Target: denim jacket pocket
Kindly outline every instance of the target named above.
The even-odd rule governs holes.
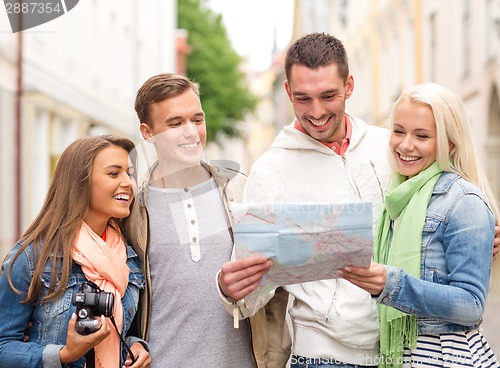
[[[422,239],[422,263],[421,276],[423,280],[438,284],[443,284],[446,280],[446,264],[444,250],[440,242],[432,239],[439,239],[442,235],[439,226],[443,223],[444,219],[442,217],[435,215],[426,216],[426,219],[423,230]]]
[[[437,231],[442,221],[441,219],[431,215],[428,215],[425,220],[422,235],[422,257],[425,258],[428,247],[433,239],[438,235]]]
[[[72,303],[72,297],[73,293],[78,287],[78,279],[73,275],[69,277],[68,284],[64,293],[61,297],[56,300],[49,302],[45,302],[41,304],[41,306],[49,317],[52,318],[65,312],[71,307]],[[42,285],[44,289],[44,295],[46,295],[50,289],[50,280],[51,276],[49,272],[42,273]]]
[[[36,308],[33,317],[33,322],[39,325],[38,335],[39,341],[42,345],[53,344],[57,344],[66,339],[68,325],[72,312],[77,309],[72,304],[72,297],[78,288],[79,281],[83,281],[71,274],[65,290],[62,296],[56,300],[44,302],[40,304],[40,308]],[[48,293],[50,285],[50,272],[45,272],[42,276],[42,284],[44,294]]]
[[[423,229],[423,232],[434,233],[437,229],[439,225],[441,222],[441,220],[437,218],[429,216],[427,216],[425,222]]]

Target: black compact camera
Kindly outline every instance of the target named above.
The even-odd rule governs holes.
[[[73,295],[72,302],[77,308],[77,313],[76,331],[82,335],[88,335],[97,331],[101,328],[101,321],[94,318],[103,315],[106,317],[112,317],[114,306],[114,295],[111,293],[102,291],[95,283],[88,281],[79,285],[77,293]]]

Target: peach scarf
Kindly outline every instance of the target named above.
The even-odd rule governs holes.
[[[114,293],[114,317],[119,331],[122,331],[123,325],[123,308],[121,299],[125,292],[128,285],[128,277],[130,271],[126,263],[127,259],[126,247],[119,232],[114,228],[108,225],[106,229],[106,241],[96,234],[86,223],[82,221],[82,225],[78,236],[72,250],[72,256],[74,261],[80,265],[87,279],[93,282],[104,291]],[[116,331],[113,327],[111,334],[104,340],[95,347],[96,368],[103,368],[118,367],[120,363],[120,339]]]

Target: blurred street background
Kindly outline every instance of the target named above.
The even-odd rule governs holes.
[[[483,332],[492,348],[497,356],[498,358],[500,354],[500,318],[499,314],[500,308],[500,297],[498,296],[490,295],[487,303],[486,312],[484,316]]]
[[[346,46],[355,83],[354,95],[348,101],[347,109],[371,124],[384,126],[389,108],[402,91],[414,84],[433,81],[451,89],[464,100],[475,135],[474,139],[496,195],[500,200],[500,0],[158,0],[71,0],[53,2],[67,5],[61,15],[46,23],[13,34],[11,26],[14,8],[0,7],[0,204],[0,259],[4,257],[40,209],[58,159],[64,148],[76,138],[109,133],[129,137],[136,142],[142,158],[140,172],[144,172],[151,160],[151,148],[143,142],[134,110],[135,93],[146,79],[161,72],[175,72],[185,74],[201,84],[202,102],[206,113],[209,142],[205,153],[208,160],[234,160],[247,174],[253,162],[268,146],[279,130],[293,119],[291,107],[284,90],[283,56],[288,43],[307,33],[326,32],[336,35]],[[489,297],[484,330],[494,350],[500,354],[500,298]]]

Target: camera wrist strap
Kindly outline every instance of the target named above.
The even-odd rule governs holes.
[[[114,317],[115,316],[111,315],[110,319],[117,332],[124,347],[126,348],[127,352],[131,358],[132,359],[132,363],[133,365],[136,361],[136,359],[130,348],[126,342],[125,341],[120,332],[119,332],[115,322]]]
[[[85,355],[85,367],[88,368],[95,368],[95,355],[94,348],[91,348]]]
[[[119,332],[117,327],[113,316],[111,316],[110,319],[118,334],[123,345],[126,349],[128,353],[132,360],[132,364],[136,363],[136,359],[130,348],[123,338],[121,334]],[[85,354],[86,368],[95,368],[95,353],[94,348],[92,348]]]

